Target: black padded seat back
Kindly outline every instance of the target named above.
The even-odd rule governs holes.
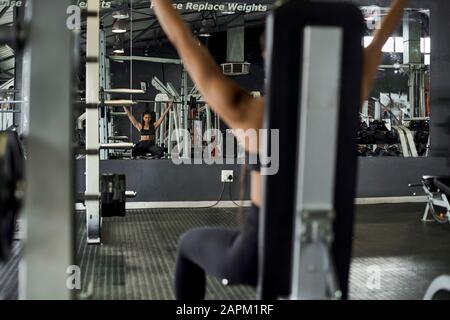
[[[279,129],[279,169],[278,174],[263,176],[263,202],[261,210],[258,296],[263,299],[272,299],[289,294],[291,282],[291,264],[296,172],[298,119],[302,68],[303,31],[306,26],[338,26],[342,28],[344,36],[341,79],[338,145],[335,184],[335,203],[336,217],[334,225],[335,238],[332,250],[343,298],[347,298],[347,293],[352,243],[354,199],[356,184],[356,142],[362,71],[362,41],[364,26],[363,17],[359,9],[352,4],[338,3],[324,3],[305,1],[291,1],[273,9],[268,18],[267,30],[266,91],[266,102],[264,128],[271,129]],[[269,139],[268,151],[271,151]],[[321,148],[319,140],[317,147]]]

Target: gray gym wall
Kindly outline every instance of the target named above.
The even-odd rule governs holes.
[[[431,130],[431,157],[425,158],[360,158],[358,169],[359,173],[357,197],[380,197],[409,196],[417,190],[412,190],[407,187],[408,183],[418,182],[423,174],[450,174],[450,162],[446,158],[450,152],[450,133],[447,126],[442,126],[450,117],[450,44],[447,33],[450,28],[450,2],[446,0],[438,0],[416,1],[412,0],[408,6],[414,8],[429,8],[431,12],[430,24],[431,42],[431,109],[432,113]],[[138,192],[138,197],[131,201],[196,201],[217,200],[222,188],[220,180],[220,169],[235,169],[235,180],[232,185],[234,199],[238,198],[239,192],[238,173],[240,165],[232,166],[186,165],[176,166],[167,160],[110,160],[101,162],[101,172],[127,173],[127,188]],[[149,81],[149,77],[153,74],[161,76],[161,66],[156,67],[146,67],[154,70],[139,71],[134,71],[135,85],[139,85],[140,81]],[[80,160],[77,163],[77,191],[84,191],[84,161]],[[354,2],[359,5],[376,5],[387,7],[391,5],[391,0],[368,1],[360,0]],[[129,84],[127,76],[125,72],[122,81],[113,66],[112,71],[115,84]],[[166,71],[165,80],[179,82],[179,74],[175,71],[171,73]],[[228,185],[224,193],[223,200],[228,200]],[[248,78],[242,85],[247,86],[252,80]],[[133,132],[133,139],[137,139],[137,133]]]

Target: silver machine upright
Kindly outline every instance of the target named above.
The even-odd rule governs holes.
[[[354,199],[356,184],[356,126],[360,100],[362,53],[363,19],[359,8],[349,4],[290,1],[274,8],[268,17],[266,32],[267,55],[266,66],[266,108],[264,129],[279,130],[279,141],[271,141],[271,134],[266,134],[260,154],[264,190],[260,224],[258,299],[346,299],[348,294],[348,282],[352,242]],[[273,157],[278,157],[278,172],[272,172]],[[269,154],[269,150],[284,150],[278,154]]]

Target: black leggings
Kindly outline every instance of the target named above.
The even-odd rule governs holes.
[[[257,282],[258,220],[259,208],[253,205],[247,218],[245,226],[241,229],[209,228],[194,229],[183,234],[179,242],[175,274],[175,294],[177,300],[203,300],[205,295],[206,278],[205,274],[219,278],[222,281],[226,279],[228,285],[241,284],[256,286]]]
[[[132,150],[132,156],[135,157],[140,156],[144,156],[149,153],[150,153],[154,156],[158,157],[162,157],[164,154],[163,150],[161,147],[154,145],[156,144],[152,141],[148,141],[142,140],[135,145]]]

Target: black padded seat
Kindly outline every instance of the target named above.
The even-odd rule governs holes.
[[[450,197],[450,177],[446,176],[448,177],[436,177],[434,178],[434,182],[435,186],[441,190],[441,192],[445,193],[447,197]]]

